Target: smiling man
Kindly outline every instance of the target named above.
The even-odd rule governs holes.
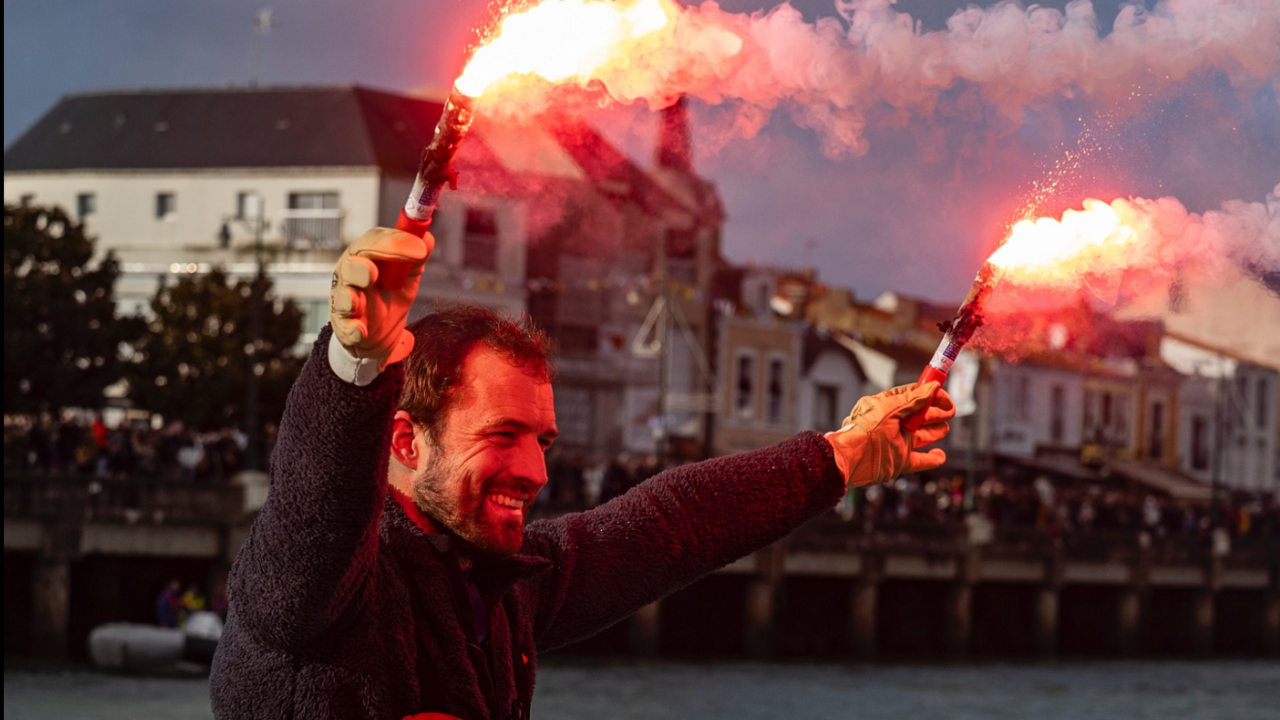
[[[860,400],[841,429],[824,435],[812,431],[765,449],[667,470],[597,509],[525,525],[529,505],[547,481],[544,453],[557,437],[548,342],[539,330],[473,307],[446,308],[404,327],[433,239],[377,228],[350,245],[334,270],[330,319],[290,396],[271,465],[271,493],[233,567],[229,581],[230,611],[211,675],[212,708],[218,718],[525,718],[531,707],[538,654],[585,638],[703,575],[767,545],[836,504],[849,486],[879,482],[942,464],[942,451],[913,451],[944,437],[955,408],[941,390],[921,429],[911,434],[899,422],[928,404],[936,386],[898,388]]]

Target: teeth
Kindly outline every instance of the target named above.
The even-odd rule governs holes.
[[[519,509],[523,508],[524,501],[519,498],[507,495],[499,494],[490,495],[495,503],[508,508],[515,509]]]

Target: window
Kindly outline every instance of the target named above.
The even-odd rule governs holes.
[[[775,425],[783,423],[783,406],[785,382],[784,374],[785,366],[784,360],[775,358],[770,360],[768,365],[767,406],[767,423]]]
[[[176,218],[176,195],[172,192],[158,192],[155,197],[155,218],[158,220],[172,220]]]
[[[466,211],[466,219],[463,248],[463,266],[488,271],[497,271],[498,237],[496,215],[492,209],[469,207]]]
[[[748,354],[739,354],[737,361],[737,367],[734,400],[734,417],[743,420],[750,420],[754,418],[754,390],[755,358]]]
[[[555,338],[557,351],[566,355],[579,354],[593,354],[599,350],[599,328],[595,326],[582,326],[566,324],[562,324],[554,328],[553,337]]]
[[[1085,441],[1095,441],[1099,439],[1101,434],[1098,427],[1097,416],[1098,395],[1096,391],[1092,390],[1085,390],[1083,408],[1083,433]]]
[[[1028,377],[1024,376],[1019,376],[1014,379],[1013,387],[1012,410],[1012,415],[1015,420],[1024,421],[1028,420],[1030,416],[1029,408],[1030,404],[1030,381]]]
[[[236,203],[236,218],[242,220],[249,219],[256,220],[262,212],[263,204],[261,201],[261,197],[258,193],[249,191],[237,192]]]
[[[302,334],[312,336],[318,335],[321,330],[329,321],[329,302],[324,300],[311,300],[301,304],[301,309],[303,313]]]
[[[1209,453],[1209,432],[1207,418],[1197,415],[1192,418],[1191,429],[1191,467],[1196,470],[1204,470],[1208,468],[1210,460]]]
[[[1051,415],[1050,432],[1052,443],[1061,444],[1065,441],[1065,389],[1062,385],[1056,384],[1051,387]]]
[[[1120,444],[1125,444],[1129,443],[1127,410],[1130,400],[1128,395],[1118,395],[1116,399],[1114,417],[1114,426],[1115,438]]]
[[[77,212],[78,218],[82,221],[96,213],[96,195],[93,193],[81,193],[77,195]]]
[[[1155,460],[1164,458],[1164,404],[1160,401],[1155,401],[1150,405],[1151,417],[1150,429],[1148,441],[1148,458]]]
[[[336,249],[342,247],[342,224],[343,214],[340,208],[339,192],[333,191],[306,191],[288,193],[288,208],[283,226],[284,239],[288,248],[313,249]],[[257,210],[250,199],[248,211],[253,212]]]
[[[1256,414],[1256,424],[1259,429],[1266,429],[1268,422],[1268,407],[1274,401],[1270,394],[1268,381],[1266,377],[1259,377],[1257,385]]]
[[[339,196],[337,192],[325,191],[327,192],[293,192],[288,194],[289,210],[339,210]],[[249,195],[252,193],[242,193],[242,195]]]
[[[839,388],[832,385],[816,385],[815,390],[815,400],[813,420],[814,428],[824,432],[838,429],[837,423],[840,419],[837,414],[839,410]]]
[[[589,388],[566,385],[557,388],[554,399],[555,418],[559,432],[558,443],[582,446],[591,444],[593,426],[592,417],[593,397]]]

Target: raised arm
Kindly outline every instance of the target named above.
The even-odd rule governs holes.
[[[540,648],[550,649],[581,639],[706,574],[775,541],[834,505],[851,485],[863,485],[938,466],[946,459],[941,450],[914,452],[912,448],[936,442],[944,436],[954,409],[946,392],[939,392],[922,428],[913,433],[899,426],[901,421],[929,403],[934,386],[917,389],[899,388],[862,399],[842,428],[825,436],[811,431],[767,448],[677,468],[657,475],[621,497],[594,510],[532,525],[526,535],[526,552],[545,555],[556,565],[539,586],[536,637]]]
[[[412,349],[413,336],[403,329],[432,241],[392,230],[374,229],[352,244],[338,261],[331,286],[331,328],[324,329],[289,397],[272,460],[270,495],[234,565],[230,582],[230,598],[234,608],[232,621],[261,641],[286,650],[309,643],[361,602],[375,566],[379,519],[384,501],[389,430],[403,380],[398,362]]]

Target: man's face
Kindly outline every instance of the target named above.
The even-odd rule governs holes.
[[[464,362],[454,407],[449,412],[434,444],[423,429],[416,431],[424,460],[413,480],[414,499],[420,509],[459,538],[483,553],[509,555],[519,551],[526,514],[535,496],[548,481],[544,453],[557,435],[551,385],[530,376],[483,344],[470,352]]]

